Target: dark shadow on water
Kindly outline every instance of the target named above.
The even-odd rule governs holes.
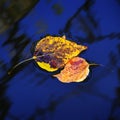
[[[16,11],[9,11],[14,8],[11,7],[11,5],[15,5],[16,4],[12,3],[11,2],[10,7],[8,7],[4,8],[5,0],[1,0],[3,1],[0,1],[0,12],[1,10],[0,20],[2,20],[3,24],[2,28],[0,25],[0,32],[2,32],[6,30],[13,25],[11,29],[12,30],[8,30],[8,38],[3,42],[2,47],[4,47],[11,46],[12,48],[15,52],[16,53],[12,59],[11,57],[11,62],[10,64],[11,68],[17,63],[18,63],[22,55],[22,52],[27,45],[28,45],[30,41],[31,40],[27,38],[25,34],[20,35],[22,36],[15,37],[16,33],[17,34],[19,27],[18,27],[19,25],[18,20],[22,19],[22,17],[26,15],[30,9],[32,9],[34,5],[39,1],[35,0],[33,6],[28,6],[29,7],[31,8],[27,8],[26,11],[22,12],[20,13],[22,14],[16,14],[17,15],[21,15],[19,16],[12,16],[13,14],[12,13]],[[1,61],[1,65],[0,67],[2,72],[3,70],[3,74],[1,74],[0,83],[0,119],[3,120],[5,119],[9,112],[9,110],[12,104],[10,100],[4,95],[6,95],[6,91],[8,87],[8,82],[10,82],[14,76],[19,71],[14,72],[14,74],[8,75],[8,71],[9,71],[8,65],[4,64],[4,61]],[[8,17],[14,17],[14,19],[8,18],[2,18],[2,15],[5,14],[7,15],[7,13],[11,13],[12,14],[11,15],[9,16],[5,16]],[[12,21],[8,23],[6,23],[7,21],[3,19],[9,19]],[[12,2],[16,2],[17,4],[18,5],[19,5],[17,0],[17,3],[16,1],[12,1]],[[15,119],[17,118],[13,118],[11,119]],[[24,0],[23,4],[25,2]],[[12,51],[11,49],[10,53]],[[27,4],[25,5],[27,6]]]
[[[0,107],[0,119],[3,120],[4,120],[4,119],[8,113],[9,111],[9,107],[10,109],[11,104],[10,100],[6,97],[4,96],[5,94],[5,90],[7,89],[7,85],[3,84],[0,84],[0,104],[1,102]]]

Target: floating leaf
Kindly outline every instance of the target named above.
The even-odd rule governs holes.
[[[46,37],[42,39],[39,41],[38,42],[35,48],[34,56],[38,58],[35,61],[37,62],[38,66],[48,71],[52,72],[58,70],[60,68],[64,67],[67,62],[72,58],[76,56],[81,52],[86,49],[88,48],[85,46],[79,45],[74,42],[67,40],[66,40],[65,36],[61,37],[46,36]],[[36,56],[41,56],[39,55],[43,55],[43,57],[38,57]]]
[[[65,83],[76,82],[81,82],[85,80],[89,73],[89,63],[84,59],[79,57],[75,57],[69,61],[66,65],[64,69],[58,74],[57,75],[53,75],[53,76],[58,78],[61,82]]]
[[[65,83],[76,82],[80,82],[84,80],[88,76],[89,72],[89,66],[92,65],[97,65],[95,64],[90,64],[84,59],[79,57],[75,57],[77,56],[84,50],[88,48],[85,46],[79,45],[74,42],[67,40],[65,36],[61,37],[46,36],[46,37],[42,39],[36,44],[35,49],[33,56],[33,57],[27,59],[22,61],[13,67],[9,73],[10,75],[15,68],[24,63],[33,60],[35,60],[39,67],[44,69],[50,72],[52,72],[57,70],[60,68],[65,68],[58,74],[53,76],[56,77],[62,82]]]

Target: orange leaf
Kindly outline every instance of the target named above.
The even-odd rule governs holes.
[[[65,83],[76,82],[81,82],[85,80],[89,73],[89,63],[86,63],[88,62],[84,59],[79,57],[75,57],[69,61],[66,65],[64,69],[58,74],[57,75],[53,75],[53,76],[58,78],[61,82]]]

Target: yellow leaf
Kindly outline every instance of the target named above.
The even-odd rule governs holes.
[[[34,56],[38,56],[43,55],[43,57],[38,57],[38,59],[34,60],[37,62],[38,66],[50,72],[52,72],[58,70],[60,68],[64,67],[67,62],[72,58],[76,56],[81,52],[86,49],[88,48],[85,46],[76,44],[76,43],[69,40],[67,40],[65,36],[61,37],[46,36],[46,37],[42,39],[39,41],[38,42],[35,48]]]

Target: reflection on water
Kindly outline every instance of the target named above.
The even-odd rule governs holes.
[[[0,17],[0,33],[6,30],[13,24],[19,20],[21,18],[32,9],[32,7],[39,1],[37,0],[33,0],[35,1],[29,0],[16,0],[18,1],[14,0],[1,0],[0,3],[0,14],[1,12]]]
[[[77,7],[75,7],[71,4],[67,7],[71,6],[71,10],[67,9],[66,3],[62,2],[60,3],[46,0],[45,2],[35,0],[34,4],[33,1],[29,2],[27,0],[15,2],[14,0],[9,1],[1,0],[0,5],[0,10],[3,12],[0,16],[0,33],[1,31],[0,38],[1,38],[0,45],[0,101],[0,119],[3,120],[26,119],[30,120],[45,119],[72,119],[75,117],[79,119],[88,119],[87,116],[91,119],[120,119],[119,110],[120,112],[120,61],[119,63],[120,55],[120,41],[119,43],[120,35],[120,31],[117,27],[120,18],[115,14],[117,12],[118,2],[110,0],[111,1],[108,7],[105,5],[108,4],[103,2],[92,0],[91,1],[87,0],[83,4],[73,5]],[[31,62],[24,64],[15,70],[13,74],[10,77],[7,73],[13,66],[22,60],[32,56],[32,54],[30,50],[33,43],[35,43],[43,35],[38,35],[39,31],[47,31],[44,33],[54,33],[54,30],[62,36],[64,34],[70,39],[80,44],[86,44],[89,49],[81,55],[86,59],[91,62],[100,63],[104,65],[96,68],[91,68],[91,75],[85,82],[81,83],[77,83],[65,84],[61,83],[51,76],[51,74],[41,70],[35,67],[35,65]],[[13,18],[13,20],[10,24],[6,23],[7,19],[3,13],[8,14],[9,12],[9,18]],[[42,19],[46,25],[39,24],[36,29],[36,22],[38,23]],[[111,6],[114,2],[114,6],[112,9],[113,13],[112,14],[110,10]],[[104,16],[104,12],[106,12],[105,15],[108,12],[109,16]],[[66,18],[68,12],[72,14]],[[82,113],[80,117],[78,110]],[[63,29],[59,28],[60,23]],[[19,9],[21,14],[17,14]],[[117,18],[112,19],[114,15]],[[64,25],[61,24],[64,20]],[[109,11],[103,9],[110,9]],[[52,25],[50,24],[54,25],[50,28],[48,28]],[[29,15],[25,14],[29,12]],[[105,21],[109,18],[109,21]],[[56,24],[54,20],[57,20]],[[12,28],[8,28],[12,25]],[[35,3],[37,3],[34,8]],[[48,16],[48,11],[50,13]],[[17,22],[15,21],[20,20]]]

